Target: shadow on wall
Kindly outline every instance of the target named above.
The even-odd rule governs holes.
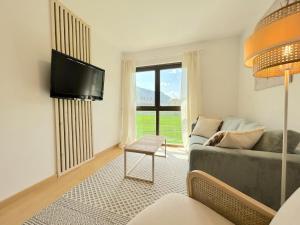
[[[51,63],[50,63],[46,61],[40,61],[39,60],[38,64],[39,82],[42,92],[46,92],[50,97],[50,89],[51,71]]]
[[[51,69],[51,63],[48,61],[38,61],[38,68],[39,80],[39,84],[40,90],[48,96],[49,101],[53,99],[50,99],[50,93]],[[56,157],[56,146],[53,151],[54,156],[54,160]],[[55,142],[57,141],[55,135],[53,135],[53,143],[57,143]],[[54,165],[54,168],[56,168],[56,161],[53,161]],[[53,122],[55,117],[54,112],[53,113]],[[55,133],[55,130],[52,131]],[[55,173],[56,175],[56,171],[55,169]],[[51,119],[51,117],[48,118]]]

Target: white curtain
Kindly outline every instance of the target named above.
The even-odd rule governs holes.
[[[202,107],[202,86],[200,70],[200,51],[192,51],[184,53],[182,66],[183,68],[182,91],[181,90],[182,96],[181,112],[182,116],[182,136],[184,145],[187,146],[188,142],[188,137],[191,132],[191,125],[201,113]]]
[[[122,66],[121,77],[122,75],[121,81],[122,89],[121,94],[122,94],[121,98],[122,104],[121,102],[122,107],[121,109],[122,113],[121,136],[120,147],[124,147],[125,145],[130,143],[134,141],[136,137],[136,126],[135,115],[136,111],[135,94],[135,74],[136,70],[135,63],[131,60],[122,60]]]

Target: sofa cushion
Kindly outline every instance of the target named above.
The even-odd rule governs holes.
[[[257,142],[260,138],[264,132],[264,128],[260,128],[255,130],[247,131],[226,131],[224,136],[220,142],[215,146],[220,147],[227,148],[240,149],[252,149],[253,147]]]
[[[219,131],[216,133],[206,141],[203,145],[206,146],[216,146],[223,138],[226,133],[226,131]]]
[[[295,191],[291,196],[283,205],[279,210],[271,222],[270,225],[298,225],[300,220],[300,213],[299,215],[300,209],[300,189],[299,189]]]
[[[271,131],[266,131],[258,142],[253,148],[253,149],[263,151],[267,151],[281,153],[282,151],[282,140],[283,134],[282,130],[269,130]],[[290,130],[288,130],[288,153],[293,154],[299,154],[300,134],[300,133]]]
[[[191,135],[190,140],[190,145],[196,144],[200,144],[202,145],[209,139],[204,137],[193,135]]]
[[[226,225],[233,224],[225,218],[220,215],[211,209],[199,202],[191,198],[184,195],[174,193],[166,195],[145,209],[129,222],[128,225],[181,225],[185,224],[194,225]]]
[[[197,121],[196,125],[192,132],[192,135],[196,135],[204,137],[209,138],[215,133],[218,131],[219,127],[222,122],[222,120],[203,117],[199,117]]]
[[[223,124],[221,128],[221,130],[232,131],[237,130],[240,125],[243,121],[245,121],[244,119],[235,117],[228,117],[224,119]]]
[[[258,123],[245,120],[243,121],[242,121],[237,129],[239,131],[247,131],[256,129],[264,127],[259,124]]]

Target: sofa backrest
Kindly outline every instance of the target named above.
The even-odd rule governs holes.
[[[253,148],[254,150],[265,151],[280,153],[282,152],[282,147],[283,143],[282,142],[283,138],[283,134],[282,130],[268,130],[270,131],[265,131],[262,137],[261,138]],[[288,130],[288,148],[287,150],[289,154],[300,154],[300,133],[296,132],[297,131]]]
[[[223,132],[223,130],[228,131],[226,130],[231,131],[237,130],[240,125],[244,120],[245,119],[234,117],[228,117],[224,119],[223,122],[221,129]]]
[[[252,130],[263,127],[259,124],[255,122],[249,121],[245,119],[231,116],[224,119],[223,124],[221,128],[221,130],[234,131],[245,131]]]

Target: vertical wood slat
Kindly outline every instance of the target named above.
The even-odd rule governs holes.
[[[78,53],[79,53],[78,57],[81,61],[82,60],[82,56],[81,45],[82,47],[81,38],[81,23],[79,19],[78,21]]]
[[[74,165],[73,158],[73,148],[74,150],[73,143],[73,134],[72,130],[73,132],[72,125],[72,114],[73,114],[71,106],[71,100],[67,100],[68,116],[68,125],[69,141],[69,166],[71,169]]]
[[[61,7],[59,7],[59,12],[60,28],[60,39],[61,47],[60,51],[64,53],[66,53],[65,48],[64,30],[64,16],[63,18],[64,9]]]
[[[73,33],[72,20],[72,16],[70,12],[69,11],[67,15],[68,20],[68,24],[69,30],[68,28],[69,44],[69,52],[70,56],[74,57],[73,50]]]
[[[60,134],[61,151],[60,155],[61,153],[61,172],[64,172],[67,168],[66,169],[65,156],[65,145],[64,128],[64,124],[63,120],[64,116],[63,107],[63,100],[61,99],[59,99],[59,116]]]
[[[75,128],[76,130],[75,123],[75,101],[71,101],[71,106],[72,116],[72,120],[71,124],[72,128],[72,134],[73,138],[72,141],[73,141],[72,145],[73,147],[72,151],[73,159],[72,157],[73,165],[73,166],[77,165],[76,156],[77,149],[76,142],[76,133]]]
[[[90,133],[89,118],[89,102],[86,102],[86,126],[87,134],[86,132],[87,138],[87,157],[90,158],[90,151],[91,153],[90,144]]]
[[[56,163],[57,171],[61,171],[61,159],[60,150],[61,152],[60,144],[60,140],[59,121],[59,112],[58,99],[54,99],[54,108],[55,116],[54,114],[55,120],[55,125],[56,143]],[[52,1],[51,4],[51,29],[52,37],[51,35],[52,41],[52,46],[56,49],[57,49],[57,45],[56,40],[57,42],[56,35],[57,30],[56,32],[57,27],[56,20],[56,3]]]
[[[85,161],[87,158],[87,154],[85,153],[87,153],[86,132],[86,125],[85,121],[86,115],[85,105],[86,105],[85,103],[87,102],[83,101],[82,104],[82,118],[83,134],[83,143],[84,147],[83,156]]]
[[[66,142],[65,132],[64,113],[64,100],[62,99],[60,99],[59,109],[60,111],[60,124],[61,144],[62,152],[61,150],[62,159],[61,163],[62,167],[62,172],[63,172],[68,169],[66,165],[66,146],[65,142]],[[63,31],[64,33],[63,27],[62,8],[59,4],[57,9],[58,13],[58,17],[59,27],[58,25],[59,33],[58,31],[59,39],[59,43],[60,47],[58,50],[61,52],[65,53],[64,50],[64,46]]]
[[[64,29],[65,45],[65,52],[67,55],[71,55],[69,49],[69,28],[68,17],[68,13],[64,8],[63,12],[64,12],[63,16],[64,20]]]
[[[64,136],[63,117],[62,100],[60,100],[56,99],[57,103],[57,107],[59,118],[58,117],[57,122],[59,129],[59,135],[60,151],[58,152],[60,159],[61,160],[57,163],[60,164],[60,171],[57,171],[60,173],[65,171],[66,170],[65,165],[65,153]],[[62,51],[61,44],[61,29],[60,10],[60,6],[55,1],[55,13],[55,19],[56,27],[55,25],[56,45],[56,50],[61,51]]]
[[[83,102],[78,102],[78,109],[79,115],[78,113],[79,121],[78,119],[79,133],[80,150],[79,153],[80,163],[84,161],[83,154],[83,140],[82,133],[83,135],[82,128],[82,112],[81,103]],[[81,34],[80,29],[80,23],[79,19],[76,19],[76,30],[77,28],[76,37],[77,41],[76,44],[77,54],[77,58],[81,60],[80,42],[81,42],[80,38]]]
[[[72,155],[71,162],[72,160],[72,167],[78,164],[77,158],[76,156],[77,152],[77,148],[76,137],[77,137],[76,132],[76,128],[75,101],[71,101],[71,123],[72,141],[71,139],[73,149],[71,149]],[[69,33],[68,31],[69,37],[69,54],[73,57],[75,57],[74,50],[74,44],[73,46],[74,40],[74,32],[75,32],[73,28],[74,28],[74,19],[73,15],[69,12],[68,13],[68,19]]]
[[[89,117],[90,111],[88,110],[88,106],[89,102],[86,102],[85,107],[85,112],[86,110],[85,117],[86,135],[86,147],[87,151],[86,152],[87,158],[90,158],[90,151],[91,153],[90,144],[90,140],[89,135],[90,137]],[[87,27],[85,26],[83,27],[84,39],[84,49],[85,61],[88,62],[88,54],[87,37]]]
[[[65,164],[64,166],[67,171],[70,167],[69,166],[69,144],[68,119],[68,115],[67,100],[63,99],[62,101],[63,107],[63,117],[64,131],[64,135],[65,153],[65,158],[64,162]],[[61,52],[65,53],[66,55],[66,46],[65,27],[65,11],[63,7],[60,7],[60,25],[61,33],[60,31],[61,48]]]
[[[86,28],[83,24],[82,26],[82,32],[83,36],[82,40],[83,46],[83,54],[84,52],[83,56],[84,54],[83,58],[86,63],[87,61],[87,57],[86,52],[87,54],[86,47]]]
[[[54,100],[55,123],[57,160],[57,169],[58,175],[62,174],[92,158],[93,156],[92,133],[92,119],[91,110],[92,104],[88,101],[79,101],[59,99]],[[84,23],[81,19],[75,16],[71,11],[66,8],[57,0],[51,0],[51,8],[52,40],[52,48],[56,50],[81,60],[90,63],[90,27]]]
[[[93,155],[93,144],[92,133],[93,135],[92,128],[92,103],[90,102],[88,102],[88,121],[89,137],[88,135],[89,141],[89,147],[90,151],[89,152],[89,156],[92,157]],[[91,44],[90,35],[90,29],[91,28],[87,27],[87,35],[86,39],[87,47],[87,61],[89,64],[91,59],[90,42]]]
[[[90,28],[88,28],[88,41],[87,39],[88,45],[88,63],[91,63],[91,44],[90,46],[91,42]]]
[[[72,120],[71,101],[69,100],[64,100],[64,104],[66,105],[67,109],[67,114],[65,120],[67,124],[67,129],[66,127],[67,132],[67,136],[66,136],[68,144],[67,162],[68,168],[72,168],[73,166],[73,144],[72,125]],[[69,12],[65,9],[63,10],[64,32],[64,36],[65,52],[67,55],[71,55],[70,50],[69,44],[70,40],[69,33],[69,21],[68,16],[69,18]]]
[[[85,162],[86,159],[86,140],[85,131],[86,133],[85,126],[85,117],[84,102],[80,102],[81,114],[81,122],[82,140],[82,157]],[[83,44],[83,33],[82,31],[83,25],[81,21],[79,21],[79,46],[80,58],[83,62],[84,61]]]
[[[79,102],[77,101],[75,101],[75,120],[76,144],[76,160],[77,164],[80,164],[82,162],[81,157],[81,144],[80,137],[79,120],[80,122],[79,113]],[[75,16],[72,17],[73,27],[73,44],[74,56],[75,58],[79,58],[78,55],[78,25],[77,20]]]
[[[75,106],[76,114],[75,112],[76,120],[76,131],[77,139],[76,137],[77,143],[77,155],[76,153],[77,159],[77,160],[78,165],[81,161],[81,146],[80,137],[79,120],[79,106],[78,101],[75,102]]]
[[[84,159],[87,160],[88,158],[87,152],[88,152],[87,138],[87,134],[86,117],[87,113],[86,108],[86,102],[82,102],[83,110],[83,127],[84,133],[83,131],[84,139]],[[84,24],[81,24],[81,33],[82,39],[81,37],[82,49],[82,60],[86,62],[87,61],[86,59],[85,50],[86,52],[85,45],[85,31],[84,33],[85,28]]]
[[[91,111],[91,102],[88,102],[88,115],[89,131],[89,146],[90,150],[89,155],[91,158],[93,155],[92,140],[92,128],[91,117],[92,119],[91,114],[92,114]]]
[[[69,163],[69,140],[68,123],[68,112],[67,101],[69,100],[64,100],[66,99],[62,100],[63,102],[64,111],[63,116],[64,123],[65,141],[65,160],[66,166],[65,164],[66,169],[68,169],[70,168]]]
[[[81,105],[82,105],[81,103],[83,102],[78,102],[79,116],[78,114],[79,120],[78,119],[79,125],[79,132],[80,148],[80,162],[84,161],[83,156],[83,143],[82,128],[82,109]]]
[[[77,50],[76,45],[77,47],[77,32],[76,21],[75,17],[72,16],[73,32],[73,53],[75,58],[78,58]]]

